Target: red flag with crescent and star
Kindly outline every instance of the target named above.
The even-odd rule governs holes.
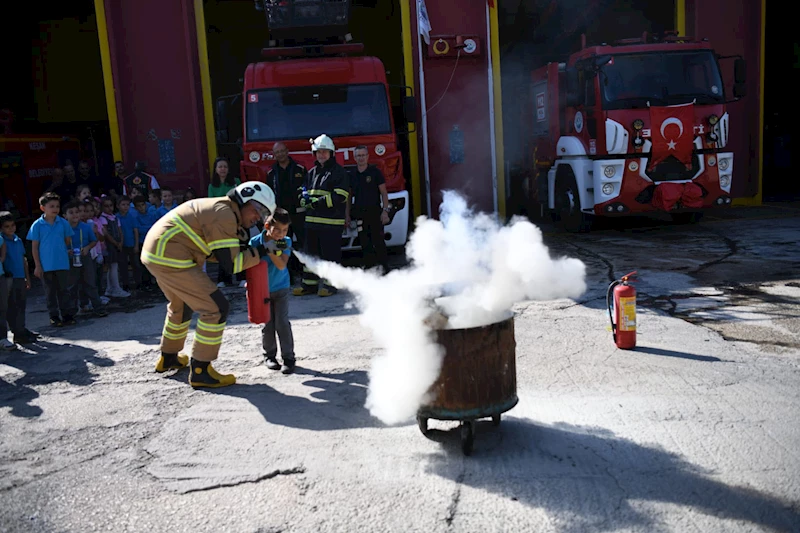
[[[694,136],[694,103],[681,105],[660,107],[650,106],[651,130],[651,140],[652,144],[649,168],[651,169],[671,155],[681,162],[685,164],[687,168],[691,168]]]

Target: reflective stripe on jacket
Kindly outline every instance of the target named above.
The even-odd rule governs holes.
[[[346,205],[349,200],[349,177],[347,173],[332,157],[322,166],[318,161],[308,173],[306,180],[306,187],[312,200],[316,198],[313,209],[307,210],[305,219],[306,225],[319,225],[328,226],[333,225],[344,226],[345,219]]]
[[[227,197],[193,199],[180,205],[158,220],[148,232],[142,248],[142,261],[179,269],[190,268],[205,261],[210,254],[225,250],[229,252],[235,274],[258,264],[260,259],[255,250],[248,245],[249,234],[241,225],[241,215],[235,202]]]

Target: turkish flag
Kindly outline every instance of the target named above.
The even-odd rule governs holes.
[[[651,169],[671,155],[681,162],[685,164],[687,168],[691,168],[694,136],[694,114],[693,103],[683,105],[660,107],[650,107],[651,133],[652,146],[649,167]]]

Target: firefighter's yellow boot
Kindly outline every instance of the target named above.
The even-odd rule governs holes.
[[[214,388],[232,385],[236,383],[236,379],[234,375],[230,374],[220,374],[211,366],[210,362],[199,361],[195,359],[191,359],[191,367],[189,379],[189,383],[193,388],[202,387],[207,387]]]
[[[303,296],[308,295],[315,294],[315,291],[312,289],[302,285],[297,287],[293,288],[292,293],[295,296]]]
[[[318,289],[317,295],[321,297],[327,297],[336,294],[337,290],[334,288],[326,286],[320,286],[319,291]]]
[[[189,357],[181,354],[176,354],[162,353],[155,367],[155,372],[162,373],[174,369],[179,370],[186,367],[189,362]]]

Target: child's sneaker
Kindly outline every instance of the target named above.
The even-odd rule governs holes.
[[[284,363],[281,368],[282,375],[283,374],[288,375],[293,373],[295,368],[295,362],[293,361],[284,361]]]
[[[36,339],[30,336],[25,333],[13,335],[14,343],[21,345],[35,343]]]
[[[266,365],[268,369],[273,370],[278,370],[282,367],[281,366],[275,359],[270,358],[266,358]]]
[[[125,298],[130,297],[131,294],[129,292],[125,291],[120,288],[121,289],[115,289],[112,293],[112,297],[121,298]]]
[[[100,299],[101,303],[104,305],[108,304],[110,302],[110,298],[105,296],[101,296]]]
[[[50,321],[51,326],[57,327],[61,327],[63,326],[63,322],[60,317],[52,317],[51,316]]]
[[[16,343],[9,341],[7,338],[5,339],[0,340],[0,349],[6,350],[7,351],[16,350],[17,348]]]
[[[94,309],[93,308],[92,304],[90,303],[80,309],[79,314],[91,314]]]

